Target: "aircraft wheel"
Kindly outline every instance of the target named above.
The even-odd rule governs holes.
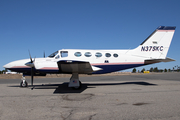
[[[79,82],[79,87],[73,87],[74,90],[78,90],[81,89],[82,84],[80,80]]]
[[[20,87],[27,87],[28,85],[28,84],[25,80],[23,83],[23,80],[20,84]]]

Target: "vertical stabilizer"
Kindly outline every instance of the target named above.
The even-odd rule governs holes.
[[[153,59],[165,59],[170,46],[171,41],[174,34],[175,30],[176,27],[168,26],[161,26],[159,27],[144,41],[136,48],[133,51],[133,55],[134,55],[146,58]]]

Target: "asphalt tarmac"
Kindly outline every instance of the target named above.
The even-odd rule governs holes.
[[[150,120],[148,119],[159,120],[175,120],[180,119],[180,73],[163,73],[161,74],[153,74],[133,75],[111,76],[96,76],[80,77],[82,84],[83,84],[81,90],[74,90],[68,87],[69,78],[38,78],[34,80],[35,89],[31,91],[31,87],[25,88],[20,88],[19,85],[21,81],[20,79],[0,79],[0,120],[45,120],[98,120],[102,119],[107,120],[139,120],[143,119]],[[26,80],[30,83],[30,79]]]

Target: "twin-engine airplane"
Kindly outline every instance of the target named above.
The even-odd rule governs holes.
[[[33,87],[33,76],[43,76],[47,74],[59,74],[63,73],[68,74],[72,74],[70,81],[68,86],[77,89],[81,88],[81,83],[79,79],[79,74],[104,74],[127,69],[141,66],[155,63],[164,62],[169,62],[174,60],[166,57],[176,27],[168,26],[160,26],[146,39],[140,44],[137,48],[129,50],[92,50],[70,49],[65,49],[59,50],[53,53],[45,58],[36,58],[32,59],[30,54],[30,59],[25,59],[11,62],[3,66],[3,67],[8,69],[12,71],[23,73],[23,76],[27,75],[31,75],[31,84]],[[23,87],[27,87],[28,85],[25,79],[22,79],[20,86]]]

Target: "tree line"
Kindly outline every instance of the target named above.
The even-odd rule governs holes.
[[[140,72],[138,73],[142,72],[143,74],[144,71],[155,72],[173,72],[174,71],[179,72],[180,71],[180,67],[176,67],[178,66],[174,67],[173,67],[172,71],[171,69],[165,69],[167,68],[163,69],[158,69],[158,67],[153,68],[152,66],[149,70],[145,70],[145,69],[144,67],[141,71],[139,70],[137,71],[135,67],[132,71],[132,73]],[[175,69],[176,68],[178,69]]]
[[[6,72],[6,70],[2,70],[1,72],[0,70],[0,74],[4,74],[2,73]]]

